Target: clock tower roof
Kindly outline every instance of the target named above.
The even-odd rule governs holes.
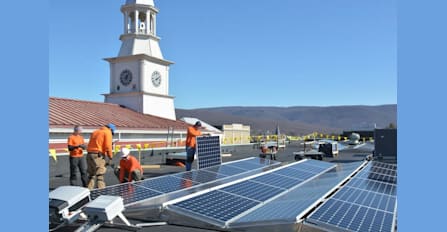
[[[154,1],[152,0],[126,0],[126,5],[129,4],[138,4],[147,5],[154,6]]]

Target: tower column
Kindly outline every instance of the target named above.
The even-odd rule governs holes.
[[[139,26],[138,24],[139,14],[138,10],[135,10],[135,25],[134,23],[135,29],[135,33],[138,33]]]
[[[124,34],[127,34],[129,32],[128,29],[128,24],[129,24],[128,20],[129,16],[128,18],[128,12],[126,12],[128,11],[124,12]]]
[[[150,16],[150,12],[148,9],[146,12],[146,18],[145,27],[146,25],[145,32],[147,34],[149,34],[150,30],[150,18],[149,14]]]
[[[156,16],[154,13],[153,18],[153,34],[156,35]]]

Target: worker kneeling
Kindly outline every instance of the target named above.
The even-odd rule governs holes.
[[[120,163],[119,167],[114,170],[115,175],[117,176],[121,184],[122,183],[136,181],[138,181],[142,179],[143,174],[143,170],[139,162],[134,156],[130,155],[130,150],[127,148],[122,148],[121,152],[122,152]]]

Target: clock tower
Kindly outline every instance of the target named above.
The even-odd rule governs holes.
[[[160,38],[156,36],[156,17],[158,10],[154,5],[154,0],[126,0],[125,4],[121,6],[121,11],[123,15],[124,23],[123,34],[119,37],[122,42],[118,56],[104,59],[110,63],[110,93],[104,94],[105,98],[105,102],[119,104],[144,114],[148,114],[174,120],[176,120],[175,110],[173,101],[174,97],[169,95],[169,66],[174,63],[164,59],[159,46],[159,42]]]

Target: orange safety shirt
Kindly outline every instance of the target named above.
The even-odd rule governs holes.
[[[196,136],[198,136],[202,134],[201,131],[192,126],[190,126],[187,131],[186,146],[191,147],[196,147]]]
[[[125,173],[127,172],[128,174],[128,178],[129,182],[132,181],[132,171],[136,170],[140,170],[141,172],[141,174],[143,174],[143,170],[140,164],[136,158],[129,154],[127,158],[122,158],[120,161],[120,173],[119,178],[120,182],[123,182]]]
[[[72,134],[68,137],[67,144],[70,146],[77,146],[85,144],[83,136],[79,134]],[[83,149],[79,147],[71,151],[70,152],[70,156],[73,157],[82,157],[83,155]]]
[[[97,153],[95,152],[101,153],[107,155],[110,159],[113,157],[112,138],[112,134],[111,130],[107,127],[104,126],[99,129],[94,131],[93,131],[90,137],[87,149],[88,152]]]

